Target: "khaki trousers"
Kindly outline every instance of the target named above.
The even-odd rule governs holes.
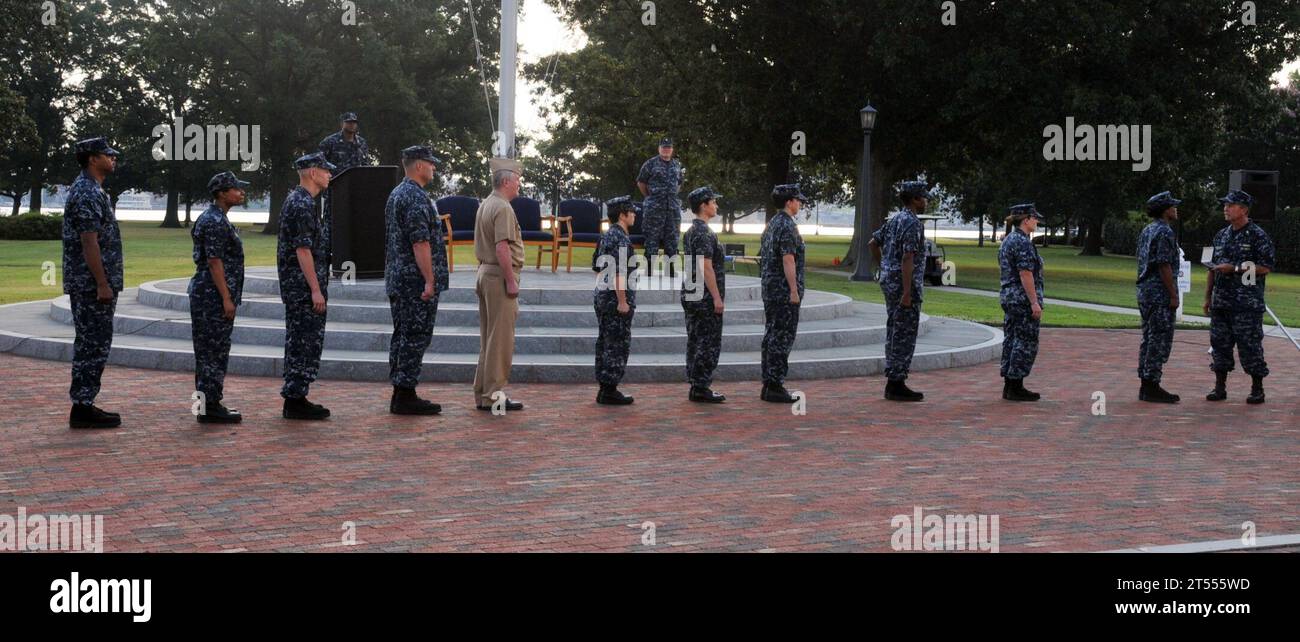
[[[507,297],[501,266],[480,263],[477,275],[476,290],[479,302],[480,333],[481,345],[474,383],[474,392],[477,406],[489,406],[493,404],[492,394],[506,388],[513,361],[515,330],[519,310],[518,299]]]

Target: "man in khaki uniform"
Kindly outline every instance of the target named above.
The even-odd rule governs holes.
[[[494,403],[493,394],[504,390],[512,367],[516,321],[518,314],[519,278],[524,262],[524,247],[519,225],[510,201],[519,195],[522,170],[518,161],[504,158],[492,158],[490,164],[493,192],[481,204],[476,215],[475,236],[475,254],[479,264],[476,289],[479,305],[481,347],[474,384],[476,407],[480,410],[491,411]],[[506,398],[504,408],[508,411],[523,410],[523,404]]]

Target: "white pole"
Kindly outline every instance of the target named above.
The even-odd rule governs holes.
[[[1180,275],[1177,284],[1179,292],[1180,301],[1175,316],[1175,322],[1183,322],[1185,295],[1191,291],[1191,263],[1186,258],[1181,248],[1179,248]]]
[[[1266,305],[1266,310],[1276,323],[1276,325],[1293,344],[1300,350],[1300,342],[1293,336],[1291,334],[1274,312]]]
[[[502,0],[501,27],[500,70],[498,142],[498,152],[501,156],[513,158],[516,156],[515,143],[515,90],[517,70],[517,34],[518,0]]]

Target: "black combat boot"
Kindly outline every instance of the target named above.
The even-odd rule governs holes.
[[[634,401],[633,397],[627,396],[618,390],[616,386],[610,386],[601,384],[596,403],[604,405],[631,405]]]
[[[789,393],[781,383],[772,384],[764,383],[760,397],[764,401],[776,403],[793,404],[796,400]]]
[[[1247,403],[1253,405],[1265,403],[1265,395],[1263,387],[1263,377],[1255,376],[1252,375],[1252,389],[1250,394],[1247,398]]]
[[[283,406],[283,415],[284,419],[318,421],[330,417],[330,411],[322,406],[308,401],[306,398],[285,398]]]
[[[1139,394],[1139,400],[1154,403],[1177,403],[1181,400],[1179,396],[1168,392],[1163,389],[1158,382],[1144,379],[1141,384],[1141,388]]]
[[[924,400],[924,394],[912,390],[905,385],[906,379],[896,380],[890,380],[887,384],[885,391],[885,398],[892,401],[911,402],[919,402]]]
[[[1020,402],[1033,402],[1040,400],[1040,395],[1032,392],[1024,388],[1022,379],[1005,378],[1003,398],[1005,400]]]
[[[120,416],[113,413],[108,413],[93,405],[73,404],[69,417],[69,427],[75,429],[110,429],[119,427],[121,422]]]
[[[208,403],[205,412],[197,417],[199,423],[230,424],[236,424],[242,422],[242,416],[238,411],[224,407],[220,402]]]
[[[441,412],[441,405],[419,398],[414,388],[394,387],[390,403],[390,413],[400,415],[414,415],[423,416],[436,415]]]
[[[1206,396],[1206,401],[1222,401],[1227,398],[1226,385],[1227,372],[1223,372],[1215,371],[1216,381],[1214,390]]]
[[[689,395],[689,400],[693,402],[719,404],[724,403],[726,399],[724,395],[717,393],[706,387],[702,387],[692,386]]]

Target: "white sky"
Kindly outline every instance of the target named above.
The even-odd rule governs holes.
[[[1289,85],[1288,76],[1295,71],[1300,70],[1300,60],[1296,60],[1291,62],[1284,66],[1282,70],[1277,73],[1274,77],[1275,82],[1280,85]]]
[[[543,0],[521,0],[521,13],[518,26],[518,34],[521,51],[519,57],[520,67],[547,59],[558,51],[570,52],[585,46],[586,37],[565,24]],[[516,126],[518,132],[530,134],[535,138],[547,138],[546,124],[540,116],[532,92],[540,84],[519,78],[516,93]]]

